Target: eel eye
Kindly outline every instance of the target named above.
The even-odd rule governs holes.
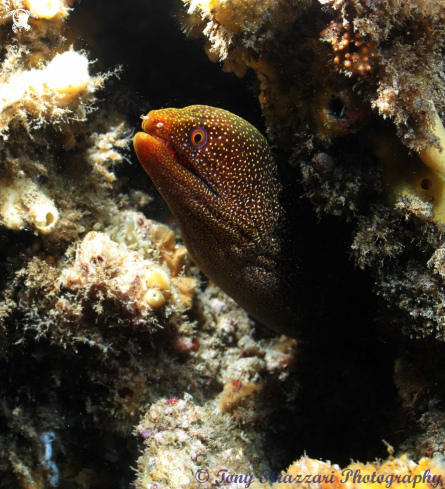
[[[202,147],[206,144],[207,140],[207,132],[204,128],[200,127],[198,127],[193,129],[190,133],[190,141],[192,145],[196,148],[200,148]]]

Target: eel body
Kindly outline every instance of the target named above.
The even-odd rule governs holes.
[[[134,145],[139,160],[178,220],[183,239],[192,259],[204,274],[235,300],[252,316],[265,325],[281,333],[294,336],[297,317],[293,303],[292,288],[287,261],[284,256],[280,229],[284,213],[280,201],[281,186],[277,178],[277,170],[266,139],[256,128],[238,116],[218,108],[197,105],[179,109],[172,108],[152,111],[143,118],[143,131],[135,134]]]

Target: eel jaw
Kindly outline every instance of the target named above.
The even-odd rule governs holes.
[[[199,178],[193,171],[185,158],[183,157],[175,150],[173,145],[167,140],[159,136],[150,133],[146,133],[150,136],[157,140],[165,149],[176,162],[180,165],[185,168]]]
[[[169,141],[159,136],[145,132],[137,132],[134,138],[134,145],[136,153],[140,162],[150,177],[156,182],[153,168],[158,166],[157,171],[161,171],[160,165],[166,165],[165,169],[171,173],[171,179],[182,175],[181,169],[191,176],[195,182],[200,184],[215,197],[219,198],[219,196],[209,184],[209,183],[197,174],[188,162],[186,158],[178,153]],[[167,160],[170,163],[167,165]]]

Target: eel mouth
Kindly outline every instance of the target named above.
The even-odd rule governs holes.
[[[190,164],[186,157],[182,155],[175,149],[174,145],[165,139],[156,135],[150,133],[146,133],[148,134],[159,142],[167,151],[170,155],[179,165],[185,169],[190,173],[208,189],[211,193],[217,197],[219,196],[212,187],[201,175],[197,174],[194,168]]]
[[[149,133],[148,134],[155,139],[169,152],[170,156],[182,166],[188,170],[191,171],[190,166],[187,161],[185,157],[181,156],[175,149],[173,145],[168,141],[165,139],[153,134]]]

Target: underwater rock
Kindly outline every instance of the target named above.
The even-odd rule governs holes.
[[[414,458],[442,456],[443,454],[445,420],[440,404],[444,394],[443,384],[444,372],[442,367],[443,347],[432,349],[430,344],[424,340],[417,349],[401,348],[402,352],[395,365],[395,381],[402,404],[404,414],[407,418],[406,429],[400,449],[411,453]]]
[[[25,123],[30,127],[42,125],[51,121],[57,124],[68,119],[83,118],[85,113],[84,105],[93,102],[93,92],[103,84],[103,76],[91,78],[88,72],[88,59],[81,54],[68,50],[61,54],[56,55],[48,65],[42,69],[25,70],[17,63],[20,53],[17,49],[10,47],[3,63],[3,69],[0,75],[0,134],[4,139],[8,138],[9,125],[12,120],[17,118],[28,121]],[[14,71],[9,67],[14,65]]]
[[[294,360],[296,341],[284,338],[256,343],[246,335],[236,344],[235,336],[239,338],[236,325],[232,323],[234,341],[225,356],[232,364],[225,366],[221,364],[221,373],[228,382],[221,393],[201,406],[188,392],[182,398],[178,396],[160,400],[151,406],[136,429],[136,435],[141,443],[143,454],[138,461],[138,478],[135,483],[136,487],[153,487],[154,483],[166,488],[185,487],[195,487],[195,475],[201,467],[204,476],[210,473],[210,480],[215,480],[218,471],[224,468],[229,471],[257,473],[265,448],[264,431],[257,428],[259,422],[263,424],[274,408],[274,404],[280,400],[271,393],[278,393],[276,382],[283,383],[288,376]],[[220,336],[222,323],[228,319],[225,313],[218,321],[217,331],[207,338],[214,344],[214,338]],[[223,302],[214,297],[213,304]],[[210,487],[203,478],[204,487]]]
[[[361,316],[350,330],[339,327],[313,333],[328,344],[306,343],[272,335],[250,320],[244,311],[190,263],[177,226],[155,222],[165,216],[151,188],[135,183],[140,177],[129,151],[133,123],[126,116],[139,116],[149,103],[136,94],[120,99],[124,83],[113,84],[113,76],[85,50],[78,24],[89,34],[107,23],[110,3],[90,25],[85,15],[70,32],[71,13],[80,7],[72,1],[11,0],[0,4],[0,255],[0,366],[5,373],[0,380],[0,485],[18,488],[127,486],[135,479],[133,468],[139,455],[136,486],[166,487],[197,486],[192,472],[208,466],[213,478],[220,468],[259,475],[261,467],[283,467],[307,448],[294,443],[305,436],[317,458],[356,457],[357,450],[378,453],[366,437],[343,443],[348,430],[369,433],[382,418],[388,421],[387,433],[415,458],[444,454],[443,368],[443,249],[441,151],[443,116],[443,5],[437,1],[400,2],[203,0],[186,1],[180,21],[191,36],[205,36],[208,56],[241,77],[251,70],[270,139],[294,167],[293,180],[301,179],[321,221],[329,214],[351,222],[341,239],[352,244],[352,255],[360,267],[372,271],[380,301],[379,329],[365,330]],[[413,462],[402,456],[379,464],[353,465],[364,470],[443,471],[437,459]],[[110,22],[111,35],[126,40],[130,30],[158,30],[142,15],[125,22],[123,14]],[[370,385],[380,385],[381,362],[388,362],[387,377],[394,375],[399,399],[383,390],[374,401]],[[315,473],[340,471],[336,466],[305,457],[292,468]],[[358,394],[365,392],[369,427],[351,426]],[[28,17],[29,27],[13,30],[12,10],[25,7],[40,18]],[[368,351],[371,336],[376,354],[362,358],[348,347]],[[194,85],[193,97],[211,92],[214,85]],[[310,391],[317,391],[318,405],[300,402]],[[341,435],[324,445],[333,425],[340,425]],[[315,307],[333,304],[319,289]],[[331,235],[315,238],[326,242],[326,255],[331,259]],[[144,94],[154,107],[161,104],[152,90]],[[179,93],[179,84],[167,77],[173,98]],[[194,64],[171,68],[189,71],[196,80]],[[345,317],[359,306],[349,303],[341,312]],[[147,69],[157,70],[158,57],[152,55]],[[123,42],[129,58],[140,50]],[[322,283],[333,281],[330,269],[325,269]],[[339,404],[346,415],[333,422]],[[390,350],[399,358],[393,372]],[[344,344],[337,357],[326,354]],[[310,263],[307,270],[316,272],[317,263]],[[340,384],[350,391],[344,399]],[[168,53],[161,62],[172,64]]]
[[[229,416],[214,416],[210,406],[199,406],[194,403],[192,397],[186,394],[184,399],[161,400],[150,407],[136,431],[140,439],[144,441],[144,454],[138,459],[138,478],[135,484],[135,488],[158,487],[172,488],[177,487],[194,487],[196,474],[202,466],[205,460],[207,469],[202,470],[203,476],[215,481],[217,472],[223,468],[243,472],[249,465],[250,460],[255,459],[258,442],[258,437],[253,430],[242,429],[233,427]]]

